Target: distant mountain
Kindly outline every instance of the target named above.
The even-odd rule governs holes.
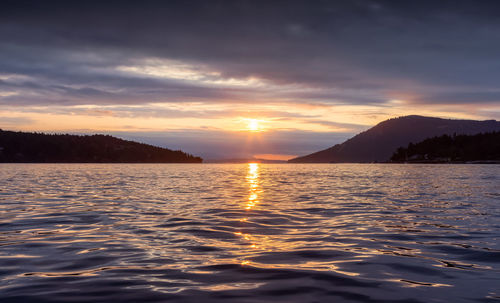
[[[296,163],[314,163],[345,162],[359,163],[380,162],[388,161],[395,150],[399,147],[406,146],[412,142],[418,142],[428,138],[446,134],[450,135],[457,134],[462,134],[471,135],[483,132],[487,132],[500,131],[500,122],[493,120],[482,121],[445,119],[412,115],[386,120],[342,143],[321,151],[308,155],[289,160],[289,162]]]
[[[0,162],[39,163],[200,163],[203,159],[185,153],[181,151],[175,151],[150,145],[120,139],[107,135],[98,135],[84,136],[64,134],[52,135],[48,134],[6,131],[0,130]]]
[[[401,147],[395,152],[391,158],[391,162],[429,163],[462,162],[499,163],[500,163],[500,132],[493,132],[491,133],[482,133],[474,135],[464,135],[452,136],[446,135],[430,138],[415,144],[411,143],[405,148]]]

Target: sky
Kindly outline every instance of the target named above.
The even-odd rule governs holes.
[[[208,159],[253,157],[285,159],[330,147],[388,118],[413,114],[450,118],[500,119],[500,3],[496,1],[385,1],[363,0],[341,1],[216,1],[43,1],[3,0],[0,4],[0,129],[85,134],[102,133],[188,152]]]

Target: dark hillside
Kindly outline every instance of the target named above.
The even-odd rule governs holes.
[[[461,134],[470,135],[487,132],[500,131],[500,122],[493,120],[482,121],[468,120],[457,120],[418,116],[405,116],[386,120],[342,143],[321,151],[308,155],[289,160],[289,162],[302,163],[358,162],[356,163],[377,162],[387,162],[395,150],[399,147],[406,146],[411,142],[418,142],[428,138],[448,134],[446,135]]]
[[[0,162],[46,163],[178,163],[197,163],[202,162],[201,158],[192,156],[181,151],[175,151],[150,145],[124,140],[107,135],[98,135],[84,136],[64,134],[58,134],[54,135],[50,134],[4,131],[0,130]]]

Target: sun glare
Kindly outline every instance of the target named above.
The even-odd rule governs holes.
[[[259,120],[255,119],[248,119],[247,129],[250,131],[255,132],[261,131],[262,130],[259,124]]]
[[[258,131],[259,129],[259,121],[255,119],[250,119],[248,123],[248,129],[251,131]]]

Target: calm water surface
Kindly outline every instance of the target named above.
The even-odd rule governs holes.
[[[242,164],[164,165],[50,164],[46,165],[0,164],[0,302],[148,302],[375,302],[500,302],[500,165],[286,165]]]

